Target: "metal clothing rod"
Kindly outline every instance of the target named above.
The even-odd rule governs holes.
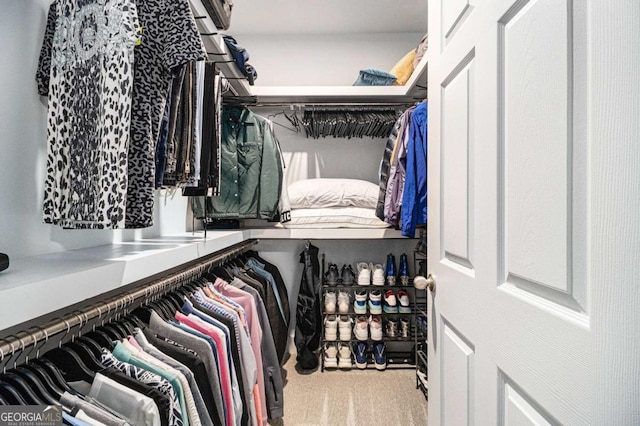
[[[4,339],[0,339],[0,366],[4,363],[5,358],[10,357],[19,352],[34,347],[40,342],[65,331],[65,337],[73,327],[78,326],[82,327],[92,320],[116,313],[126,312],[133,306],[158,299],[164,295],[176,289],[198,277],[211,266],[224,264],[228,260],[245,251],[259,242],[258,240],[249,240],[237,244],[205,258],[200,262],[168,277],[162,278],[148,283],[141,287],[90,306],[82,310],[77,310],[60,318],[51,321],[43,326],[35,326],[29,331],[20,331]]]
[[[377,103],[373,102],[365,103],[360,102],[358,103],[347,103],[349,102],[341,103],[302,103],[280,102],[258,102],[255,104],[246,106],[251,107],[283,107],[287,106],[292,108],[295,107],[303,109],[305,108],[322,107],[365,107],[369,106],[382,107],[388,107],[392,108],[399,107],[409,107],[415,104],[411,102],[403,102],[393,103],[387,102]]]

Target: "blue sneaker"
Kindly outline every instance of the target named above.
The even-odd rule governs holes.
[[[385,370],[387,362],[386,361],[386,345],[383,343],[375,343],[374,348],[373,355],[376,369],[381,370]]]
[[[355,364],[358,369],[366,369],[367,365],[367,355],[368,347],[367,343],[363,342],[359,342],[354,345]]]
[[[395,285],[396,277],[396,266],[395,257],[394,255],[390,253],[387,257],[386,267],[385,271],[387,283],[387,285]]]
[[[354,308],[354,312],[357,314],[366,314],[367,312],[367,292],[365,291],[356,291],[355,293]]]
[[[402,286],[408,286],[409,282],[409,278],[408,263],[407,256],[404,252],[400,257],[400,262],[399,267],[398,278]]]

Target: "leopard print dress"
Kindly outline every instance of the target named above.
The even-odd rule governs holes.
[[[136,5],[133,0],[58,0],[55,6],[56,19],[48,19],[48,25],[56,25],[54,30],[48,29],[46,33],[54,37],[50,41],[51,51],[48,90],[47,153],[47,172],[43,205],[44,221],[67,228],[103,229],[124,227],[127,183],[127,156],[129,144],[133,74],[134,47],[138,38],[139,26]]]

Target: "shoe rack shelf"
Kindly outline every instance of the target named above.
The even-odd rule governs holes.
[[[426,341],[426,334],[417,325],[417,313],[426,311],[426,303],[423,305],[418,302],[418,295],[420,291],[413,286],[413,280],[406,286],[400,284],[394,285],[358,285],[357,280],[351,285],[344,285],[340,281],[336,284],[327,284],[325,280],[325,257],[323,253],[321,268],[321,283],[320,306],[322,317],[321,372],[326,369],[337,370],[342,368],[325,367],[325,350],[328,344],[348,344],[351,351],[351,369],[356,368],[354,346],[361,342],[365,342],[370,349],[375,343],[384,343],[386,347],[386,364],[385,369],[414,369],[416,365],[416,342]],[[384,295],[389,290],[397,291],[402,290],[408,293],[410,300],[410,312],[384,312],[377,314],[371,314],[367,303],[367,313],[363,314],[356,313],[353,305],[355,291],[364,291],[368,293],[377,290],[381,292],[381,304],[384,305]],[[379,340],[372,339],[370,335],[366,340],[356,339],[353,330],[356,318],[361,315],[368,317],[372,315],[380,315],[383,321],[383,338]],[[341,340],[338,332],[335,339],[326,339],[325,318],[331,315],[335,315],[338,321],[341,315],[347,315],[350,319],[350,340]],[[327,291],[334,291],[337,299],[338,292],[343,291],[349,293],[349,308],[347,313],[341,314],[336,299],[336,307],[333,313],[325,312],[324,298]],[[388,318],[409,319],[409,326],[407,337],[398,336],[394,337],[387,336],[384,324]],[[374,361],[372,351],[368,350],[366,369],[378,369]],[[397,331],[400,332],[400,324]],[[397,304],[401,304],[398,299]]]
[[[425,328],[419,331],[420,336],[416,337],[416,344],[415,348],[416,358],[416,388],[421,390],[428,400],[428,336],[428,327],[429,323],[428,318],[427,299],[431,294],[426,290],[416,290],[415,295],[416,321],[416,325],[421,324]],[[414,266],[416,273],[426,276],[427,251],[426,242],[426,229],[422,229],[420,237],[422,242],[418,244],[414,253]]]

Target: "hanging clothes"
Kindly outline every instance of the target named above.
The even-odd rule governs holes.
[[[198,165],[199,176],[195,184],[184,187],[182,194],[186,196],[204,196],[208,194],[214,196],[219,194],[220,169],[220,154],[221,134],[220,130],[222,94],[221,78],[214,62],[205,62],[203,65],[204,69],[201,109],[202,120],[201,127],[201,143],[200,161]]]
[[[402,235],[411,237],[415,235],[416,226],[426,224],[427,200],[426,166],[427,156],[427,102],[424,101],[406,110],[399,119],[389,137],[382,160],[380,178],[380,193],[378,201],[377,215],[382,211],[381,215],[386,222],[401,230]],[[385,173],[388,165],[388,175]]]
[[[43,217],[45,223],[57,224],[65,228],[88,228],[92,229],[121,228],[125,222],[125,196],[127,189],[127,153],[132,110],[132,97],[135,81],[132,65],[134,58],[134,46],[138,38],[139,13],[133,0],[114,0],[107,3],[94,1],[84,2],[81,6],[70,0],[58,0],[50,9],[36,78],[40,93],[48,95],[47,144],[47,173],[44,188]],[[97,31],[73,30],[93,26],[95,21],[99,27]]]
[[[284,412],[283,383],[282,371],[274,337],[271,314],[267,310],[263,296],[268,291],[279,296],[280,302],[275,304],[275,318],[282,320],[290,316],[286,290],[278,291],[282,278],[276,266],[265,261],[253,250],[212,271],[220,277],[215,277],[210,273],[120,317],[51,350],[34,360],[26,367],[19,366],[0,375],[0,404],[38,405],[57,404],[63,405],[69,424],[82,424],[118,426],[138,425],[151,426],[266,426],[268,420],[282,417]],[[244,271],[258,268],[265,277],[259,284],[261,291],[255,289],[237,275],[230,275],[231,270]],[[37,375],[29,374],[34,368],[38,368]],[[40,386],[40,379],[46,380],[46,386]]]
[[[196,218],[236,219],[272,219],[277,211],[283,178],[282,163],[274,137],[265,119],[254,114],[249,109],[227,108],[222,113],[222,136],[220,196],[208,197],[204,201],[199,197],[192,197],[192,208]],[[206,210],[203,202],[207,203]]]
[[[320,279],[320,268],[318,258],[318,248],[308,243],[304,250],[300,255],[300,262],[304,265],[298,298],[296,316],[295,342],[297,350],[297,365],[304,370],[312,370],[318,367],[318,358],[315,352],[320,347],[321,335],[320,288],[321,284]]]
[[[427,159],[427,101],[418,104],[412,115],[411,124],[409,132],[409,143],[406,161],[406,175],[402,201],[402,235],[413,238],[415,234],[416,225],[421,224],[426,224],[427,218],[427,167],[426,163]]]
[[[143,30],[141,43],[135,47],[134,81],[130,139],[128,154],[128,180],[126,206],[126,228],[140,228],[152,226],[153,222],[155,178],[155,147],[173,69],[190,61],[202,60],[207,56],[194,19],[187,0],[156,0],[152,1],[136,0],[140,24]]]
[[[379,175],[380,179],[379,184],[379,196],[376,208],[376,215],[379,219],[384,220],[384,208],[387,184],[388,182],[391,169],[391,156],[396,142],[403,116],[400,116],[397,120],[392,130],[391,131],[387,140],[380,165]]]

